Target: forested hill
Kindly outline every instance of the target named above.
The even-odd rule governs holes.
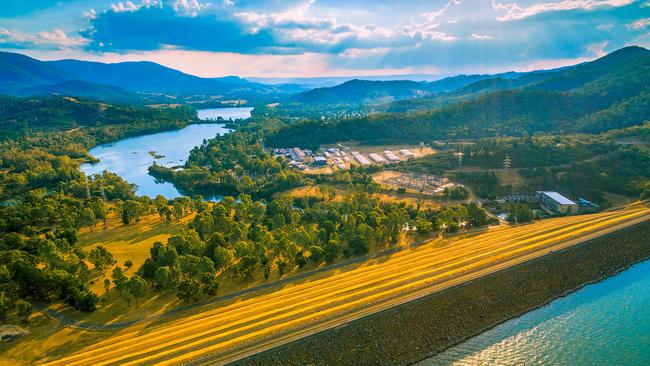
[[[392,113],[376,114],[359,118],[348,118],[325,123],[309,122],[283,128],[268,137],[267,142],[274,146],[310,146],[344,140],[365,140],[400,139],[404,140],[473,137],[485,137],[501,135],[522,135],[543,132],[585,132],[596,133],[617,128],[622,128],[642,123],[650,118],[650,56],[643,48],[640,56],[609,68],[607,72],[592,81],[578,73],[572,75],[574,81],[581,80],[582,86],[568,91],[552,91],[525,89],[517,89],[493,92],[436,109],[413,113]]]
[[[79,128],[95,128],[102,127],[102,134],[118,133],[118,129],[111,126],[128,125],[132,131],[178,128],[196,120],[196,110],[184,107],[164,109],[119,105],[114,105],[88,100],[54,96],[50,97],[38,97],[24,98],[0,96],[0,141],[11,139],[21,140],[25,136],[40,132],[68,131]]]
[[[463,87],[486,80],[497,79],[510,81],[528,73],[507,72],[495,75],[482,74],[468,75],[459,75],[445,78],[431,82],[417,82],[409,80],[394,80],[390,81],[370,80],[351,80],[336,86],[317,88],[294,95],[291,99],[292,102],[315,105],[352,104],[379,104],[412,98],[429,97],[452,92]]]
[[[430,95],[431,93],[427,88],[427,84],[425,83],[406,80],[396,81],[379,81],[361,80],[355,79],[333,87],[318,88],[302,93],[295,95],[291,100],[295,102],[310,104],[366,103],[385,103],[393,100],[410,98],[420,96]]]

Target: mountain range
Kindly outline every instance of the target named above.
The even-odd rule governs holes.
[[[427,108],[432,106],[432,99],[438,99],[434,105],[442,105],[492,91],[525,88],[529,90],[548,90],[565,91],[577,88],[604,75],[612,69],[633,59],[648,53],[646,49],[639,47],[627,47],[593,61],[556,69],[527,72],[509,72],[492,75],[460,75],[429,82],[417,82],[409,80],[380,81],[352,80],[336,86],[319,88],[314,89],[294,95],[291,101],[306,104],[380,104],[415,98]]]
[[[224,99],[233,98],[248,98],[271,97],[291,94],[305,89],[295,85],[267,85],[253,82],[233,76],[218,78],[203,78],[191,75],[151,62],[135,62],[105,63],[75,60],[42,61],[20,54],[0,51],[0,94],[5,94],[23,96],[57,94],[91,98],[103,100],[125,102],[136,102],[146,99],[164,98],[164,93],[174,96],[193,95],[218,95]]]
[[[598,133],[642,124],[650,119],[650,51],[644,48],[631,46],[619,50],[596,60],[567,68],[543,72],[526,73],[504,81],[504,77],[486,78],[466,85],[452,92],[435,97],[418,98],[390,103],[404,108],[388,108],[392,113],[373,113],[367,116],[337,119],[326,122],[314,121],[295,124],[278,130],[267,139],[268,146],[297,146],[314,147],[323,143],[352,140],[362,141],[391,139],[397,140],[493,137],[500,135],[519,136],[540,133]],[[438,99],[448,99],[447,103],[439,103]],[[425,109],[417,109],[417,105],[426,105]]]
[[[394,112],[426,110],[473,98],[488,92],[517,89],[567,91],[575,89],[597,79],[618,66],[650,52],[642,47],[626,47],[594,61],[557,69],[528,72],[509,72],[491,75],[487,74],[459,75],[431,81],[395,80],[396,76],[385,77],[390,80],[369,80],[353,79],[334,86],[309,89],[307,85],[287,84],[265,84],[233,76],[217,78],[201,78],[151,62],[133,62],[105,63],[75,60],[41,61],[18,53],[0,52],[0,94],[23,96],[46,95],[64,95],[124,103],[180,102],[199,101],[238,99],[267,102],[272,101],[286,101],[312,106],[341,104],[362,105],[376,105],[378,110]],[[303,82],[332,82],[340,79],[334,78],[306,78]],[[419,80],[427,80],[421,74]],[[295,81],[300,79],[285,79]]]

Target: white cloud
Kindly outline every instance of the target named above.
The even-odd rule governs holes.
[[[608,53],[604,50],[608,45],[608,41],[603,41],[603,42],[591,44],[587,46],[587,50],[593,54],[597,57],[602,57],[606,55]]]
[[[643,18],[645,19],[640,19],[628,25],[628,28],[632,29],[637,30],[643,29],[649,26],[650,26],[650,18]]]
[[[55,29],[51,31],[44,31],[33,34],[22,33],[16,30],[12,30],[5,28],[0,28],[0,45],[18,48],[29,47],[37,48],[60,49],[67,49],[84,45],[89,41],[84,38],[79,37],[69,38],[65,32],[59,29]]]
[[[429,22],[433,22],[434,21],[441,16],[453,5],[460,5],[462,4],[462,0],[449,0],[444,7],[436,11],[422,14],[422,16],[428,20]]]
[[[122,12],[132,12],[136,11],[141,7],[137,5],[130,1],[122,2],[121,1],[116,4],[111,4],[111,9],[115,12],[117,13]]]
[[[517,2],[507,3],[500,3],[496,0],[492,0],[492,6],[495,11],[505,11],[506,14],[497,18],[500,21],[507,21],[518,20],[546,12],[555,11],[578,10],[578,9],[589,10],[599,7],[618,7],[628,5],[636,0],[568,0],[538,3],[530,6],[520,6]]]
[[[83,11],[82,16],[84,19],[91,20],[95,19],[97,16],[97,14],[95,10],[94,9],[90,9],[86,11]]]
[[[493,36],[477,34],[473,33],[471,36],[472,39],[481,40],[487,40],[494,39],[494,37]]]

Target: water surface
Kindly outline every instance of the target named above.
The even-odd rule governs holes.
[[[252,107],[237,107],[235,108],[220,108],[204,109],[198,110],[198,118],[204,120],[216,120],[220,117],[226,120],[245,119],[250,117],[253,109]]]
[[[82,164],[81,169],[86,175],[100,173],[106,170],[116,173],[130,183],[135,183],[138,187],[136,194],[141,195],[147,195],[152,198],[160,194],[168,198],[174,198],[182,195],[171,183],[163,182],[156,182],[154,178],[148,174],[148,167],[155,163],[169,167],[183,165],[191,149],[206,140],[229,131],[222,124],[212,123],[190,125],[182,129],[151,134],[123,139],[112,143],[99,145],[89,150],[90,154],[99,159],[99,163],[93,164]],[[249,118],[252,108],[219,108],[219,109],[198,110],[199,118],[208,120],[220,117],[226,119]]]
[[[650,365],[650,261],[646,261],[602,282],[588,286],[548,305],[505,323],[435,357],[421,362],[419,366],[442,365],[599,365]]]

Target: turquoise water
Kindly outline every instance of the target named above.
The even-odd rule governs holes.
[[[521,317],[507,322],[435,357],[421,362],[419,366],[442,365],[627,365],[650,365],[650,261],[646,261],[602,282],[588,286],[566,297],[557,300],[546,306],[528,313]]]
[[[138,185],[137,195],[147,195],[152,198],[160,194],[168,198],[174,198],[182,195],[172,184],[164,182],[156,182],[154,178],[148,174],[148,167],[152,165],[154,161],[159,164],[170,167],[184,164],[190,150],[194,147],[201,144],[203,140],[211,138],[229,131],[222,124],[212,123],[190,125],[182,129],[128,138],[111,143],[97,146],[89,150],[90,154],[99,159],[100,163],[92,164],[83,164],[80,169],[87,175],[98,173],[107,170],[116,173],[130,183]],[[224,108],[218,109],[199,110],[199,119],[215,119],[220,116],[225,119],[246,118],[250,117],[251,108]],[[164,157],[153,157],[150,152]]]

